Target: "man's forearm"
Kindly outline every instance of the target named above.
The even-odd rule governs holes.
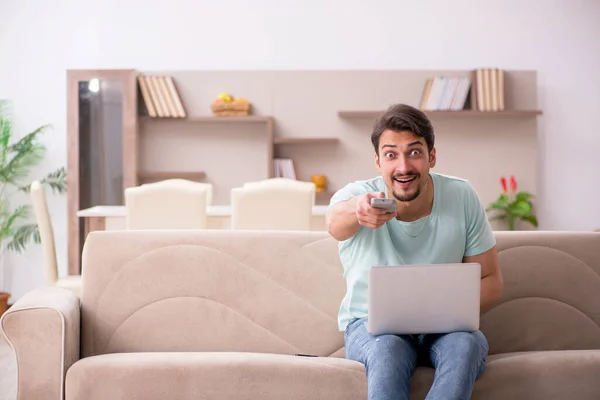
[[[481,315],[485,314],[488,311],[501,299],[503,291],[503,286],[502,282],[496,274],[484,277],[481,281],[481,288],[480,311]]]
[[[356,234],[360,229],[356,213],[356,204],[358,200],[358,196],[349,200],[335,204],[330,210],[327,216],[328,233],[337,240],[342,241],[350,238]]]

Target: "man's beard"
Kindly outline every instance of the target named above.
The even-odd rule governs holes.
[[[399,201],[402,202],[409,202],[415,200],[420,194],[420,187],[417,187],[416,191],[413,193],[406,194],[402,195],[393,190],[392,191],[393,196]]]
[[[416,199],[420,195],[421,191],[420,185],[416,189],[413,193],[401,194],[392,189],[391,191],[393,196],[400,202],[410,202]],[[392,188],[396,178],[397,179],[400,179],[404,177],[411,176],[415,176],[415,181],[419,181],[420,175],[416,171],[412,171],[404,175],[400,175],[392,177]]]

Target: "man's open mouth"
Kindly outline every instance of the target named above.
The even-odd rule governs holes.
[[[393,178],[396,182],[403,183],[408,183],[413,181],[418,177],[414,176],[411,176],[413,177],[407,177],[399,178],[395,177]]]

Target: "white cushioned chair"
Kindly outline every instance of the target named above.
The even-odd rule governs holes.
[[[316,185],[311,182],[301,181],[294,179],[278,177],[279,178],[271,178],[263,180],[244,183],[243,188],[252,187],[261,187],[266,186],[268,187],[273,186],[278,187],[287,186],[304,190],[312,191],[313,197],[312,203],[315,204],[315,199]]]
[[[141,186],[154,185],[158,183],[163,183],[167,185],[172,185],[176,186],[183,185],[188,185],[195,188],[205,188],[207,192],[207,206],[211,206],[213,198],[213,185],[209,183],[199,182],[183,179],[176,178],[163,180],[157,182],[147,183],[142,184]]]
[[[194,182],[182,179],[169,179],[125,189],[126,221],[126,228],[134,230],[155,229],[205,229],[207,224],[207,207],[212,201],[212,184]]]
[[[55,286],[67,289],[79,296],[81,295],[81,275],[71,275],[59,278],[58,268],[53,227],[47,204],[45,190],[42,184],[38,181],[34,181],[30,187],[30,195],[32,200],[33,208],[40,236],[43,254],[45,275],[48,286]]]
[[[231,227],[235,230],[311,230],[311,224],[312,208],[314,204],[315,192],[315,184],[282,178],[274,178],[266,180],[246,183],[242,188],[235,188],[231,190],[231,204],[232,208]]]

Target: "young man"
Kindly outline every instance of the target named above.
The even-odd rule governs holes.
[[[456,332],[447,334],[399,335],[372,336],[366,331],[368,269],[374,265],[430,264],[443,263],[472,262],[481,264],[482,272],[481,291],[481,313],[487,312],[502,296],[503,282],[498,264],[495,240],[484,209],[473,187],[465,180],[430,172],[436,162],[436,152],[432,125],[423,112],[408,105],[393,105],[375,124],[372,136],[376,166],[381,175],[371,179],[348,184],[333,196],[327,215],[328,232],[340,242],[339,252],[347,282],[347,292],[341,304],[338,317],[339,329],[345,333],[346,357],[366,365],[369,400],[409,399],[410,381],[419,357],[423,356],[435,369],[435,381],[426,399],[469,399],[475,382],[484,371],[488,350],[487,341],[481,332]],[[397,212],[393,214],[371,207],[370,200],[374,197],[396,198]]]

